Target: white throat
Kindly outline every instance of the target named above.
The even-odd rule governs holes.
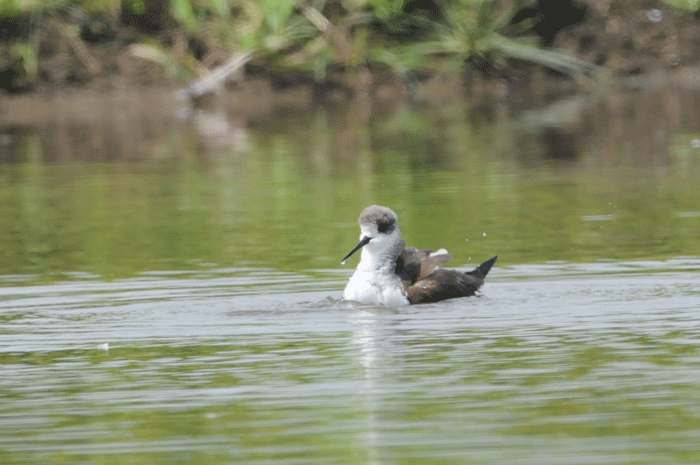
[[[361,237],[374,237],[361,249],[361,259],[343,294],[344,299],[372,305],[378,305],[401,306],[410,304],[402,282],[395,272],[396,262],[404,245],[400,238],[400,232],[397,228],[389,234],[379,234],[375,231],[365,230],[363,227]]]

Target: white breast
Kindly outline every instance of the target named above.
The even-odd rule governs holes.
[[[400,278],[394,274],[388,274],[365,271],[366,270],[357,269],[349,281],[345,289],[343,296],[344,300],[350,300],[369,305],[403,306],[409,304],[407,296]]]

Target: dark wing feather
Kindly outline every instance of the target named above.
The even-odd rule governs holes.
[[[463,273],[453,270],[444,270],[440,269],[436,270],[429,276],[414,283],[405,287],[411,304],[435,302],[452,298],[460,297],[473,296],[476,292],[483,284],[486,276],[497,259],[497,255],[489,260],[483,263],[471,272]]]
[[[479,278],[456,271],[439,269],[426,278],[421,280],[406,288],[409,300],[412,304],[434,302],[452,298],[470,296],[474,295],[484,282],[483,278]]]
[[[429,276],[444,263],[448,262],[452,259],[452,255],[445,253],[434,254],[432,250],[422,250],[415,248],[403,249],[397,261],[395,272],[402,280],[407,287]]]

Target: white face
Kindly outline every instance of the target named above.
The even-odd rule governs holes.
[[[343,265],[347,259],[362,248],[362,256],[366,259],[383,256],[386,251],[396,247],[400,240],[400,232],[396,220],[396,215],[391,212],[383,212],[380,207],[372,206],[364,210],[359,221],[361,233],[359,243],[340,261]],[[380,210],[377,212],[372,210]]]
[[[384,250],[395,243],[400,235],[398,227],[394,228],[390,234],[378,232],[376,225],[372,224],[373,225],[362,226],[361,228],[360,241],[365,237],[368,237],[372,239],[363,248],[368,250],[370,252],[380,251]]]

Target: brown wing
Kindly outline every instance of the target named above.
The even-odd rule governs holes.
[[[409,300],[412,304],[434,302],[452,298],[470,296],[474,295],[484,282],[483,278],[480,278],[456,271],[438,269],[429,276],[406,288]]]
[[[407,287],[429,276],[435,271],[444,263],[448,262],[454,257],[446,252],[442,253],[435,253],[431,250],[420,250],[416,248],[403,249],[397,261],[395,272],[404,281],[404,286]]]
[[[472,271],[465,273],[457,272],[459,271],[437,269],[427,277],[419,280],[413,284],[405,287],[411,304],[434,302],[459,297],[473,296],[476,292],[483,284],[486,276],[497,259],[497,255],[477,267]]]

